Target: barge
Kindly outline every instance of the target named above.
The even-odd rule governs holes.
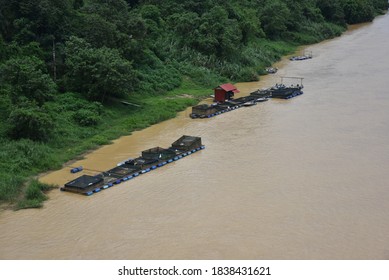
[[[277,84],[269,89],[268,89],[271,94],[271,96],[272,98],[289,99],[297,96],[303,94],[303,90],[302,92],[303,86],[301,85],[295,85],[287,86],[283,84]]]
[[[201,141],[201,137],[190,136],[184,135],[172,143],[168,149],[157,147],[152,148],[142,151],[141,156],[134,159],[129,159],[120,163],[115,167],[96,175],[83,175],[65,184],[59,189],[62,191],[67,191],[82,194],[88,196],[127,181],[173,162],[192,154],[205,148]]]
[[[289,99],[297,96],[303,94],[303,83],[302,85],[303,78],[299,77],[281,77],[281,83],[274,86],[265,90],[269,92],[271,98]],[[300,80],[300,83],[288,85],[288,86],[283,83],[284,79],[287,79]]]

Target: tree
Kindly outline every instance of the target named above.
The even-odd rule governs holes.
[[[263,14],[261,20],[262,18],[263,29],[268,37],[273,38],[278,38],[282,37],[283,32],[287,31],[287,26],[290,16],[290,12],[288,8],[285,3],[278,0],[274,1],[268,1],[263,10]]]
[[[98,14],[82,14],[78,19],[76,24],[75,33],[79,37],[84,39],[94,47],[101,47],[105,46],[111,48],[118,48],[118,41],[119,33],[116,28],[115,24],[112,23],[106,20]]]
[[[55,84],[48,74],[45,73],[45,67],[43,61],[33,56],[20,56],[22,57],[12,58],[5,62],[0,68],[0,80],[3,87],[7,87],[11,95],[11,98],[14,104],[18,104],[21,99],[25,98],[38,103],[36,104],[41,105],[52,98],[56,91],[56,86]]]
[[[15,139],[26,138],[37,141],[48,141],[50,133],[54,125],[53,121],[47,113],[43,111],[44,110],[33,103],[27,102],[21,107],[17,107],[13,110],[9,116],[8,121],[10,127],[8,133],[11,137]]]
[[[71,37],[66,44],[66,58],[65,63],[68,70],[66,76],[66,82],[67,88],[81,93],[91,100],[97,100],[104,102],[106,96],[122,96],[129,93],[133,88],[137,81],[136,74],[130,62],[122,58],[117,50],[105,47],[99,48],[94,48],[84,40],[76,37]]]
[[[190,43],[194,48],[207,55],[215,55],[219,57],[225,57],[237,50],[242,38],[242,34],[237,19],[229,19],[227,11],[220,6],[215,6],[210,11],[203,14],[200,21],[200,25],[193,32]]]
[[[328,20],[338,23],[344,24],[344,13],[340,0],[321,0],[323,1],[318,1],[317,4],[323,16]]]
[[[345,19],[347,23],[351,24],[363,22],[370,21],[374,18],[374,11],[372,6],[369,0],[346,0],[343,7],[345,16]]]
[[[255,38],[261,37],[265,37],[264,31],[262,30],[259,15],[259,11],[254,9],[243,7],[238,6],[231,9],[230,13],[233,13],[234,17],[238,22],[242,33],[242,41],[245,45],[250,41]]]

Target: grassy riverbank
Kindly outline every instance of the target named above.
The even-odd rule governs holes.
[[[0,1],[0,140],[0,203],[16,208],[39,207],[46,198],[45,192],[54,187],[42,184],[33,179],[40,173],[60,168],[64,163],[116,138],[175,116],[177,112],[197,103],[201,98],[210,94],[212,88],[223,82],[254,81],[269,66],[286,54],[291,53],[300,45],[314,43],[340,35],[346,28],[346,24],[371,20],[389,4],[383,0],[342,0],[321,2],[280,0],[274,1],[229,0],[185,1],[172,0],[156,1],[152,0],[136,1],[113,0],[108,2],[99,0],[31,1]],[[137,106],[123,104],[120,100],[124,100]]]

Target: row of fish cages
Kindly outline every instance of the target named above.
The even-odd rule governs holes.
[[[184,135],[177,140],[168,148],[155,147],[142,151],[141,156],[133,159],[129,159],[123,162],[119,163],[116,167],[93,176],[89,175],[83,175],[65,184],[61,189],[63,191],[67,191],[81,194],[89,196],[93,194],[109,188],[142,175],[188,156],[205,148],[201,141],[201,137],[190,136]]]
[[[268,88],[264,89],[259,89],[255,91],[250,93],[250,95],[238,98],[230,98],[231,94],[226,94],[228,98],[220,100],[215,103],[211,104],[202,104],[192,107],[192,111],[190,115],[191,119],[204,118],[209,118],[243,107],[252,106],[257,104],[257,103],[266,101],[270,98],[289,99],[303,94],[303,87],[302,82],[303,78],[299,77],[282,77],[280,83]],[[287,86],[283,83],[283,79],[296,79],[300,80],[300,83],[289,85]]]
[[[271,96],[271,92],[260,92],[256,91],[247,96],[234,99],[227,100],[223,102],[219,103],[207,104],[203,104],[197,105],[192,107],[192,112],[189,116],[193,119],[202,118],[209,118],[244,107],[252,106],[258,104],[256,103],[267,101]]]

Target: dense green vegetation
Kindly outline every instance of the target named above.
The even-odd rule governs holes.
[[[119,136],[175,116],[176,112],[196,103],[199,98],[209,93],[206,89],[226,81],[249,81],[257,79],[264,69],[283,55],[292,52],[297,45],[312,43],[339,35],[344,31],[347,23],[370,21],[379,13],[387,9],[387,0],[193,0],[184,1],[170,0],[0,0],[0,202],[6,202],[19,207],[39,207],[46,196],[42,193],[53,187],[42,184],[31,178],[40,172],[61,167],[64,162]],[[123,99],[141,106],[126,106],[118,101]]]

